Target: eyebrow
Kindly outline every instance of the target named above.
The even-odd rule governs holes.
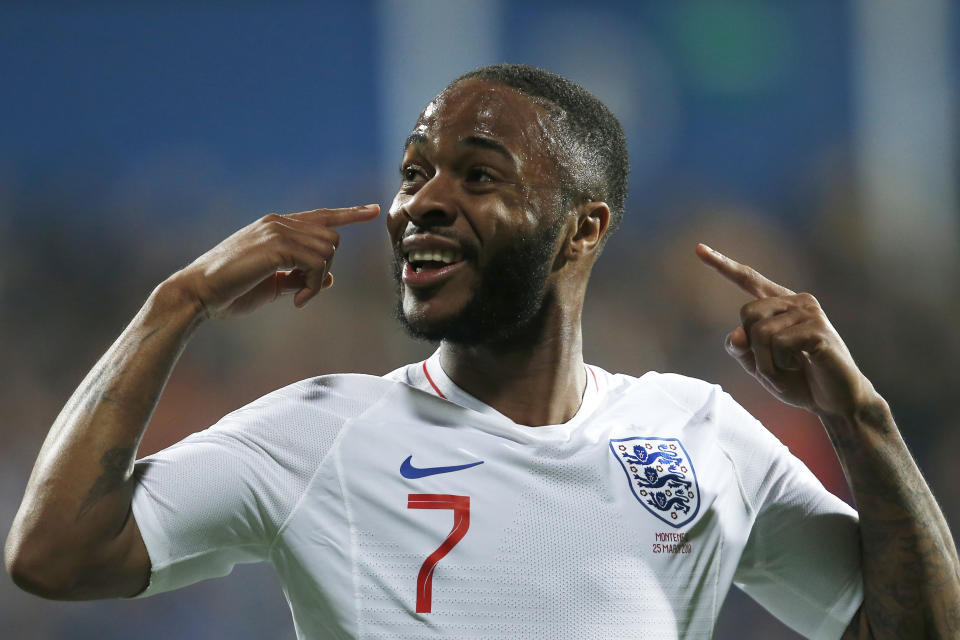
[[[425,134],[419,133],[413,133],[409,135],[405,141],[403,149],[405,152],[408,147],[415,144],[420,145],[427,143],[427,138]]]
[[[473,135],[462,139],[459,144],[467,146],[485,149],[493,151],[501,155],[515,166],[516,160],[513,155],[505,146],[493,139],[485,136]]]
[[[480,135],[471,135],[461,140],[458,145],[463,146],[479,148],[493,151],[501,155],[512,164],[516,166],[516,160],[513,154],[503,145],[494,139]],[[404,146],[404,151],[412,145],[421,145],[427,143],[427,136],[421,133],[413,133],[407,137]]]

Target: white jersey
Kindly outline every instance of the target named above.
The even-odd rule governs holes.
[[[863,600],[856,512],[828,492],[782,444],[718,387],[682,376],[652,373],[636,378],[588,367],[588,383],[579,412],[568,423],[535,428],[519,425],[455,386],[440,368],[438,354],[385,376],[337,375],[314,378],[280,389],[223,418],[218,424],[138,463],[133,512],[153,563],[148,595],[229,573],[236,562],[269,561],[274,565],[289,603],[299,638],[665,639],[710,637],[729,587],[734,582],[789,626],[811,638],[838,638]]]

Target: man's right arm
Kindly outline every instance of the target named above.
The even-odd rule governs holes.
[[[5,545],[5,567],[19,586],[44,597],[60,599],[87,599],[130,596],[144,589],[149,580],[151,563],[130,507],[134,486],[133,467],[138,446],[168,377],[193,332],[205,318],[247,313],[287,292],[295,292],[294,303],[299,307],[332,282],[329,269],[339,237],[334,227],[372,219],[379,211],[375,207],[313,211],[283,216],[272,214],[242,229],[157,287],[134,319],[81,383],[54,423],[42,447]]]

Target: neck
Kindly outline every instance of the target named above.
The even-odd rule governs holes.
[[[586,374],[582,354],[582,343],[579,312],[572,318],[565,318],[560,314],[547,321],[538,339],[493,345],[469,346],[456,345],[445,341],[441,344],[440,359],[445,373],[461,388],[519,424],[530,426],[561,424],[571,419],[579,410],[586,383]]]

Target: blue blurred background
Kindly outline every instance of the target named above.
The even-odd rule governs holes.
[[[960,522],[960,487],[954,458],[960,447],[960,414],[955,399],[960,342],[957,70],[960,66],[960,5],[946,0],[885,0],[780,2],[700,0],[673,3],[582,1],[360,2],[345,3],[121,3],[4,5],[0,10],[0,329],[0,408],[0,529],[6,532],[47,428],[77,383],[159,281],[241,226],[266,213],[389,201],[397,185],[400,148],[421,107],[455,76],[483,64],[505,61],[536,64],[579,81],[609,104],[627,129],[633,168],[627,218],[595,270],[584,318],[586,357],[606,369],[638,375],[647,370],[675,371],[721,383],[808,463],[831,490],[849,500],[841,470],[817,420],[772,401],[726,357],[720,345],[745,298],[698,264],[692,249],[701,240],[751,264],[787,286],[815,292],[866,373],[889,401],[954,530]],[[432,346],[410,342],[394,324],[383,220],[347,230],[336,262],[337,286],[302,312],[281,303],[247,318],[205,327],[190,345],[167,388],[140,453],[157,451],[273,388],[301,378],[334,371],[384,372],[430,353]],[[0,620],[20,638],[294,638],[281,590],[268,567],[240,567],[227,578],[137,602],[53,603],[28,596],[0,577]],[[745,639],[795,636],[734,589],[721,616],[716,637]]]

